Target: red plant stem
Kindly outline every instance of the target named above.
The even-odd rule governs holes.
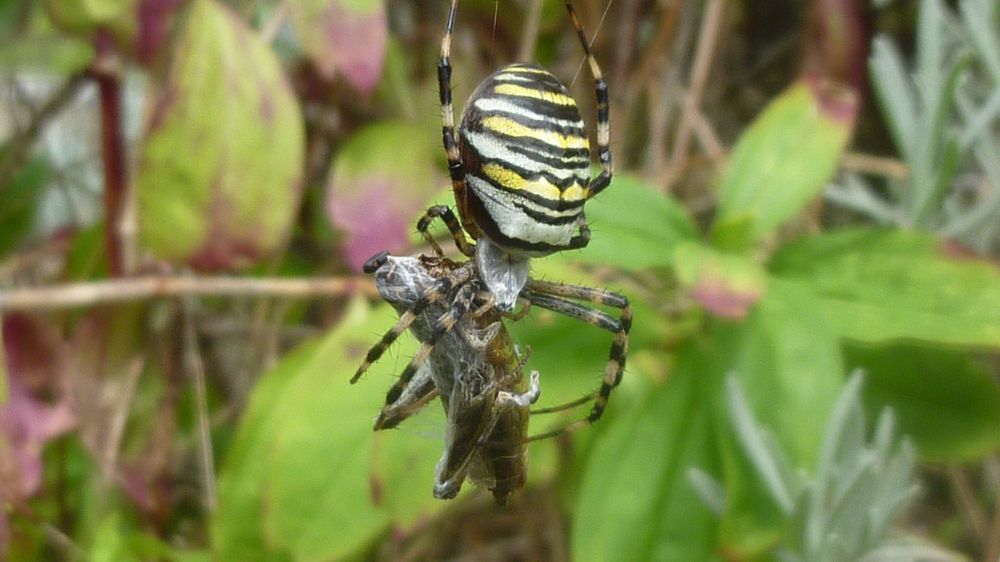
[[[102,158],[104,170],[105,242],[110,277],[121,277],[124,273],[122,244],[119,229],[124,207],[126,185],[125,145],[122,127],[122,111],[121,80],[116,49],[112,36],[106,31],[100,30],[95,37],[96,58],[93,67],[93,76],[98,85],[101,110],[101,130]]]

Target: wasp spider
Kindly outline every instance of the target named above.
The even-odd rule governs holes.
[[[437,340],[472,310],[472,289],[464,289],[471,283],[485,285],[488,300],[481,307],[495,307],[500,314],[511,315],[518,300],[587,322],[615,334],[601,386],[583,399],[542,411],[556,411],[594,400],[589,416],[562,429],[531,437],[536,440],[592,423],[602,415],[612,389],[619,384],[625,364],[632,311],[625,297],[605,290],[530,279],[529,259],[562,250],[586,247],[590,238],[583,205],[609,185],[613,172],[608,123],[608,89],[570,0],[564,3],[594,78],[597,103],[597,142],[601,173],[591,180],[589,143],[584,123],[574,100],[552,74],[536,65],[510,64],[482,81],[468,101],[457,134],[454,125],[451,86],[450,46],[458,0],[452,0],[441,49],[438,71],[443,137],[453,190],[461,221],[445,206],[431,207],[416,226],[439,257],[444,255],[428,231],[432,220],[442,219],[460,251],[471,259],[436,279],[369,352],[351,382],[355,382],[426,309],[448,303],[419,350],[388,393],[386,405],[395,404],[431,353]],[[621,310],[619,319],[573,301],[609,306]],[[466,240],[466,233],[476,242]]]
[[[519,354],[501,321],[498,309],[480,304],[481,312],[466,315],[449,331],[439,337],[428,360],[422,364],[397,400],[385,406],[375,423],[375,430],[393,428],[439,395],[447,416],[445,451],[437,467],[434,488],[435,497],[445,499],[455,497],[466,477],[491,490],[497,503],[503,506],[511,493],[524,485],[526,472],[526,442],[529,408],[539,396],[538,372],[531,373],[530,388],[525,385],[523,369],[527,356]],[[375,274],[377,288],[384,299],[402,313],[409,309],[436,280],[457,266],[449,260],[433,257],[392,257],[382,254],[369,261],[365,268]],[[435,320],[447,312],[444,305],[428,307],[409,327],[419,341],[425,341],[433,336]],[[478,282],[474,280],[462,287],[455,299],[483,300],[482,292],[476,293]]]

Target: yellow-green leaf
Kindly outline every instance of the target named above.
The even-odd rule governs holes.
[[[183,262],[204,270],[229,269],[255,263],[278,249],[286,237],[297,207],[301,188],[304,145],[303,125],[298,103],[273,52],[236,15],[213,0],[193,0],[172,56],[172,66],[154,104],[147,133],[140,151],[136,184],[141,242],[158,257],[173,262]]]
[[[732,248],[745,248],[769,233],[793,216],[820,191],[833,173],[852,130],[857,107],[856,97],[849,91],[820,85],[808,79],[803,79],[793,84],[771,103],[742,136],[734,149],[720,188],[718,213],[712,236],[718,244]]]

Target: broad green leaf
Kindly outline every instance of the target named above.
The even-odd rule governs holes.
[[[441,439],[428,439],[412,429],[429,419],[423,414],[407,421],[402,431],[373,433],[370,426],[393,379],[389,374],[399,363],[392,361],[393,351],[354,387],[347,382],[368,347],[396,318],[388,307],[380,307],[377,314],[369,314],[360,303],[355,303],[338,328],[325,337],[295,350],[259,382],[219,479],[219,507],[212,521],[214,548],[219,560],[269,560],[282,555],[303,561],[339,559],[367,546],[394,521],[401,526],[444,505],[431,497],[434,466],[441,453]],[[414,347],[410,341],[398,351],[400,357],[408,357]],[[431,413],[440,409],[434,403],[427,408]]]
[[[378,84],[382,71],[387,46],[388,26],[384,0],[297,0],[289,4],[292,23],[302,47],[322,75],[329,79],[342,74],[357,90],[370,94]]]
[[[884,342],[906,338],[949,344],[1000,347],[1000,269],[990,262],[947,255],[937,241],[925,234],[901,231],[847,230],[802,239],[777,252],[770,265],[774,274],[809,289],[819,297],[819,307],[837,333],[847,339],[864,342]]]
[[[297,209],[301,187],[304,146],[303,123],[298,103],[273,52],[235,15],[214,0],[193,0],[171,56],[172,65],[155,103],[140,152],[136,184],[141,242],[159,258],[207,270],[228,269],[258,262],[277,250],[285,240]]]
[[[751,258],[740,254],[729,254],[717,251],[709,246],[695,242],[686,242],[677,245],[675,270],[679,282],[707,311],[716,316],[726,318],[742,318],[746,316],[753,305],[766,291],[766,275],[762,267]]]
[[[838,90],[804,79],[793,84],[771,103],[742,136],[733,151],[720,189],[718,214],[713,230],[713,239],[724,247],[739,249],[748,247],[792,217],[821,190],[834,171],[841,153],[850,135],[857,110],[856,96],[848,90]]]
[[[814,467],[826,420],[839,394],[844,371],[837,337],[826,326],[815,299],[809,292],[786,282],[771,280],[768,293],[760,300],[747,320],[737,325],[717,324],[712,331],[711,346],[715,376],[733,373],[738,377],[758,421],[772,433],[794,467],[806,470]],[[715,407],[719,417],[726,497],[726,510],[721,527],[721,539],[727,551],[757,556],[776,540],[784,526],[784,520],[741,449],[736,444],[727,408],[720,395]]]
[[[987,367],[963,351],[944,348],[936,348],[910,343],[902,343],[894,345],[874,346],[849,345],[845,347],[847,366],[864,368],[867,376],[864,392],[868,410],[875,412],[889,405],[896,415],[902,432],[915,440],[922,455],[929,460],[956,462],[976,459],[1000,449],[1000,387]]]
[[[564,252],[554,255],[550,259],[615,266],[627,270],[639,270],[654,267],[668,267],[673,264],[675,248],[679,243],[698,239],[697,230],[690,216],[680,203],[655,189],[637,177],[617,174],[609,187],[586,205],[586,216],[592,232],[592,238],[588,246],[580,251]]]
[[[695,467],[711,472],[715,471],[717,462],[712,452],[712,405],[719,380],[705,374],[703,366],[705,355],[691,346],[666,382],[648,386],[644,395],[597,438],[585,467],[572,530],[572,558],[581,562],[610,560],[695,562],[717,560],[714,553],[717,519],[701,501],[688,481],[688,471]]]

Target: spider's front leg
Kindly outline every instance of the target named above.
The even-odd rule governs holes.
[[[470,219],[463,206],[466,199],[465,193],[467,188],[464,167],[458,143],[458,138],[455,128],[454,112],[451,81],[452,67],[450,62],[451,42],[457,8],[458,0],[452,0],[445,33],[442,39],[438,69],[439,100],[442,123],[442,134],[443,144],[446,154],[454,198],[459,207],[463,227],[474,238],[479,239],[479,229]],[[464,254],[468,256],[472,255],[460,246]],[[449,224],[449,228],[454,235],[454,231]]]
[[[609,100],[608,85],[595,58],[591,52],[588,40],[573,6],[571,0],[566,0],[565,4],[569,17],[583,49],[594,80],[597,105],[597,140],[599,160],[602,170],[599,176],[590,182],[588,199],[594,197],[609,185],[613,175],[613,162],[610,147]],[[589,238],[589,231],[581,234]]]
[[[612,391],[620,382],[625,367],[632,319],[632,310],[627,298],[622,295],[601,289],[558,283],[538,281],[531,278],[522,294],[523,298],[532,304],[582,321],[613,333],[614,337],[601,385],[597,390],[578,400],[561,405],[540,410],[532,413],[545,413],[559,411],[594,400],[594,404],[590,413],[586,418],[559,429],[530,437],[530,441],[544,439],[566,432],[571,432],[597,421],[602,415]],[[592,304],[613,307],[621,310],[618,320],[599,310],[592,309],[567,299],[581,300]]]
[[[444,258],[443,251],[429,231],[429,227],[435,218],[439,218],[445,223],[457,248],[467,257],[473,256],[475,252],[475,246],[469,243],[459,222],[450,208],[444,205],[436,205],[428,208],[425,213],[417,222],[417,230],[439,258]]]

